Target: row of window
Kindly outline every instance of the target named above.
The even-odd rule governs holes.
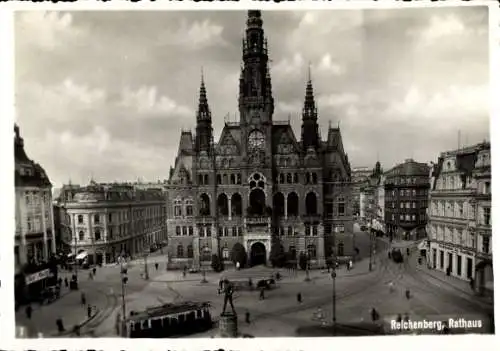
[[[26,205],[41,206],[42,202],[47,206],[50,206],[50,195],[48,192],[44,191],[26,191],[24,196]]]
[[[437,200],[431,202],[430,214],[434,216],[448,217],[451,218],[474,219],[475,215],[475,211],[474,206],[469,203],[465,201],[441,201]],[[487,225],[491,225],[491,207],[479,207],[479,216],[478,220],[480,224]]]
[[[399,208],[402,209],[406,208],[407,209],[427,208],[427,201],[425,200],[417,202],[416,201],[408,202],[400,202],[400,204]],[[391,208],[396,208],[396,202],[391,202],[390,205]],[[417,204],[418,202],[419,206],[417,208]]]
[[[428,183],[428,177],[418,177],[420,178],[414,177],[405,177],[399,176],[401,177],[396,177],[393,179],[388,179],[387,182],[391,182],[389,181],[393,180],[394,184],[399,185],[406,185],[404,184],[410,185],[420,183],[422,183],[418,181],[424,179],[426,183],[427,181]]]
[[[455,245],[466,247],[475,248],[476,241],[475,240],[475,234],[469,231],[465,228],[459,228],[443,225],[435,225],[433,224],[429,226],[429,238],[439,241],[449,243]]]
[[[225,237],[234,236],[232,237],[242,236],[242,227],[218,227],[218,232],[219,236]],[[193,226],[176,226],[176,236],[194,236],[194,230]],[[211,237],[211,226],[198,226],[198,232],[200,237]]]
[[[409,222],[409,221],[414,222],[417,220],[417,216],[414,214],[400,214],[399,216],[399,220]],[[424,214],[419,214],[418,219],[420,221],[425,221],[426,219],[426,215]],[[391,216],[391,220],[394,222],[396,217],[395,214],[392,214]]]
[[[419,195],[424,196],[428,195],[428,189],[400,189],[399,191],[399,196],[402,197],[406,197],[415,196]],[[390,193],[391,196],[395,198],[398,193],[396,190],[392,190]]]
[[[155,207],[151,207],[140,209],[136,209],[132,211],[132,219],[136,220],[148,218],[156,218],[162,215],[162,211],[161,207],[157,206]],[[108,213],[108,223],[116,221],[116,222],[129,221],[129,211],[118,211],[116,212]],[[101,224],[104,218],[104,214],[95,214],[92,216],[94,224]],[[85,216],[81,214],[77,216],[77,224],[84,224]]]
[[[41,215],[36,216],[32,216],[28,215],[26,218],[26,228],[27,232],[39,232],[43,231],[43,224]],[[48,228],[52,227],[52,225],[50,221],[49,213],[47,210],[45,213],[45,227]]]

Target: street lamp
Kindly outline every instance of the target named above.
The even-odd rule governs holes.
[[[121,287],[122,307],[122,334],[125,329],[126,312],[125,293],[125,286],[128,281],[127,270],[123,265],[123,261],[121,261]]]
[[[332,321],[333,333],[335,336],[336,320],[336,268],[334,263],[333,268],[331,275],[332,277]],[[332,259],[335,263],[335,254],[332,254]]]

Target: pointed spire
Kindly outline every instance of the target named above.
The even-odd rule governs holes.
[[[317,120],[317,110],[315,105],[314,94],[311,77],[311,66],[309,62],[308,69],[306,91],[303,112],[303,120],[309,119],[313,120]]]
[[[210,110],[208,104],[207,94],[204,79],[204,74],[203,67],[201,67],[201,82],[200,84],[199,103],[197,116],[197,120],[207,120],[211,121],[211,115]]]

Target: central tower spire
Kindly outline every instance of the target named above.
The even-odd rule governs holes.
[[[319,129],[317,121],[318,119],[318,114],[315,102],[311,74],[311,68],[309,63],[308,71],[306,87],[305,99],[302,114],[302,140],[304,148],[306,149],[311,146],[315,148],[319,146]]]
[[[272,115],[274,111],[274,101],[272,95],[271,81],[268,64],[269,63],[267,40],[264,34],[261,11],[257,10],[249,10],[246,25],[245,36],[242,43],[243,57],[243,65],[240,77],[240,85],[239,100],[240,112],[245,121],[252,117],[247,115],[254,113],[257,110],[264,113],[259,113],[263,121],[272,122]]]
[[[196,119],[197,119],[196,130],[196,151],[209,151],[211,143],[212,137],[212,127],[211,112],[208,103],[207,94],[204,80],[203,67],[201,70],[201,81],[200,86],[199,101]]]

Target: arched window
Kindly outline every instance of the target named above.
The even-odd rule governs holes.
[[[279,192],[275,194],[273,198],[273,209],[275,212],[277,216],[284,216],[285,214],[285,210],[284,206],[285,202],[284,195],[280,192]]]
[[[298,216],[299,208],[299,202],[298,195],[294,192],[292,192],[288,194],[287,199],[287,211],[288,216]]]
[[[293,183],[299,183],[299,178],[297,173],[294,173],[293,178]]]
[[[318,181],[317,176],[317,175],[314,171],[312,174],[312,182],[313,184],[317,184]]]
[[[79,239],[80,241],[84,240],[84,232],[83,231],[79,231]]]
[[[236,179],[234,174],[231,174],[230,177],[230,184],[234,184],[232,185],[236,184]]]
[[[228,199],[226,194],[223,193],[218,196],[217,202],[218,214],[219,214],[223,216],[228,216],[229,212],[228,205]]]
[[[177,257],[181,258],[184,257],[184,249],[182,245],[178,245],[177,248]]]
[[[210,175],[206,174],[204,176],[204,183],[205,185],[209,184],[209,176]]]
[[[240,194],[238,193],[234,193],[231,197],[231,210],[232,216],[241,216],[242,214],[242,198]]]
[[[316,246],[311,244],[307,246],[307,251],[310,259],[315,259],[316,257]]]
[[[293,179],[292,180],[292,175],[291,173],[287,173],[287,178],[286,176],[287,183],[290,183],[288,184],[292,183]]]
[[[83,224],[83,215],[78,215],[78,224]]]
[[[209,216],[210,214],[210,200],[209,196],[205,193],[203,193],[200,197],[200,208],[199,210],[200,216]]]
[[[284,174],[279,174],[279,183],[281,184],[285,183],[285,178]]]
[[[102,239],[101,236],[101,232],[99,228],[96,228],[94,234],[95,241],[98,241]]]
[[[217,176],[217,184],[220,185],[222,184],[222,177],[219,173]]]
[[[306,173],[306,184],[309,184],[311,179],[310,180],[311,176],[310,178],[310,173]]]
[[[200,174],[198,176],[198,183],[201,185],[203,185],[203,176],[204,175]]]
[[[189,258],[193,258],[193,247],[192,245],[188,245],[187,248],[187,257]]]
[[[223,176],[223,182],[221,183],[225,184],[229,184],[228,183],[227,175],[225,173]]]
[[[316,194],[313,192],[311,192],[307,194],[305,202],[306,206],[306,214],[309,215],[313,215],[317,214],[317,201]]]

